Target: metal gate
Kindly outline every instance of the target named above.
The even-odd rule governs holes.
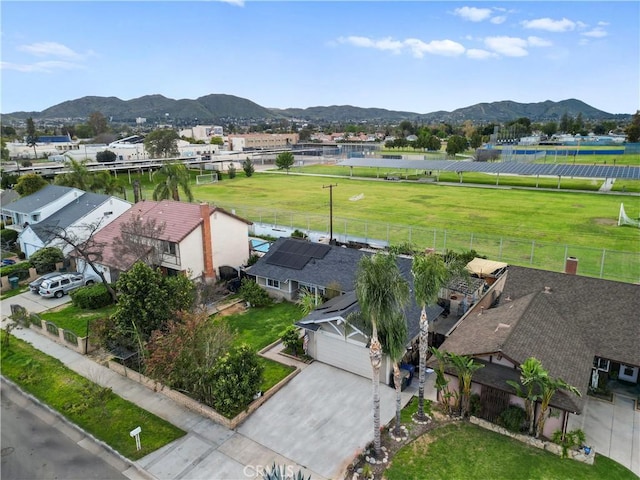
[[[488,386],[483,386],[482,388],[480,397],[481,407],[480,417],[495,424],[499,416],[509,405],[510,393]]]

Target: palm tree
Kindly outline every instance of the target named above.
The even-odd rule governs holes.
[[[437,302],[440,289],[446,284],[449,278],[449,272],[441,256],[432,254],[431,255],[419,254],[413,257],[412,272],[414,283],[414,296],[418,305],[421,306],[420,326],[419,349],[419,378],[418,401],[418,410],[416,418],[420,420],[425,420],[424,407],[424,388],[426,377],[426,360],[428,348],[428,337],[429,325],[426,310],[426,306]]]
[[[449,382],[445,374],[445,369],[450,361],[448,352],[440,350],[432,346],[429,350],[438,362],[436,366],[436,378],[435,385],[438,397],[443,404],[447,413],[450,411],[449,401],[451,396],[448,390],[448,384]]]
[[[451,364],[456,370],[459,382],[459,395],[458,400],[460,404],[460,412],[462,417],[466,417],[469,412],[471,389],[471,383],[474,372],[484,367],[484,365],[476,362],[474,359],[467,356],[449,353],[449,357]]]
[[[379,337],[383,351],[391,360],[393,364],[394,380],[394,384],[396,392],[396,423],[394,432],[398,437],[401,433],[400,427],[401,425],[401,381],[400,362],[406,353],[407,335],[407,327],[405,318],[403,312],[399,311],[389,317],[387,321],[379,323]]]
[[[527,418],[529,421],[529,435],[534,435],[535,415],[535,402],[540,399],[540,395],[537,389],[538,385],[542,382],[544,378],[548,377],[548,373],[543,367],[540,361],[533,357],[529,357],[525,362],[520,365],[520,384],[511,380],[507,380],[508,384],[515,388],[518,396],[524,399]]]
[[[153,177],[159,181],[153,191],[153,200],[159,200],[172,199],[176,201],[180,201],[179,188],[184,192],[190,202],[193,201],[193,195],[190,186],[190,177],[189,172],[185,165],[180,163],[165,163],[158,171],[154,172]]]
[[[77,188],[84,191],[88,191],[92,183],[91,174],[86,166],[87,161],[85,160],[80,161],[67,157],[69,160],[65,162],[66,172],[56,176],[54,184]]]
[[[103,194],[111,195],[116,192],[122,192],[122,184],[116,177],[112,176],[110,172],[106,170],[98,172],[94,173],[92,177],[92,182],[90,187],[91,191],[105,193]]]
[[[549,407],[549,404],[554,394],[559,390],[566,390],[578,396],[582,396],[577,388],[570,385],[560,378],[554,378],[547,376],[541,378],[538,382],[541,388],[542,392],[540,397],[541,401],[541,405],[540,412],[536,426],[536,438],[538,438],[543,432]]]
[[[381,452],[380,421],[380,403],[379,392],[380,368],[382,360],[382,347],[378,337],[378,329],[381,328],[383,332],[390,332],[394,323],[394,317],[400,313],[409,293],[407,282],[402,278],[394,255],[378,253],[372,256],[364,255],[358,265],[355,287],[356,295],[362,315],[371,331],[369,354],[373,372],[372,380],[373,386],[373,409],[374,445],[375,455],[379,457]]]

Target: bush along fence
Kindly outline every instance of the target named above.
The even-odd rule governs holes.
[[[11,314],[11,319],[20,325],[27,328],[31,328],[54,341],[67,347],[81,354],[86,354],[96,350],[97,347],[90,342],[88,336],[82,337],[78,336],[74,332],[60,328],[55,323],[44,320],[38,315],[34,313],[29,313],[22,305],[10,304]]]
[[[579,260],[578,274],[582,275],[631,283],[640,282],[640,252],[629,252],[575,245],[551,243],[521,238],[512,238],[487,234],[481,234],[445,229],[427,228],[333,217],[333,238],[342,243],[355,242],[384,247],[392,245],[411,244],[418,248],[431,249],[439,253],[446,250],[461,251],[474,250],[490,259],[504,262],[514,265],[560,272],[564,271],[566,258],[571,256]],[[253,234],[273,237],[290,236],[294,230],[301,230],[311,241],[317,241],[321,238],[328,238],[331,228],[329,216],[286,211],[276,211],[250,207],[235,207],[228,205],[220,205],[253,222]]]

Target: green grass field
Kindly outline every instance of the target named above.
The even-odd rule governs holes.
[[[420,247],[446,248],[459,251],[473,249],[483,255],[515,264],[558,271],[562,270],[566,256],[576,256],[580,262],[579,273],[586,275],[636,282],[640,280],[640,230],[632,227],[617,227],[620,204],[624,203],[627,214],[634,219],[640,215],[640,198],[632,193],[612,195],[561,190],[534,190],[515,188],[503,189],[424,183],[377,181],[308,175],[258,172],[248,179],[240,171],[235,178],[208,185],[192,186],[195,200],[211,202],[252,221],[307,230],[329,231],[329,192],[322,187],[331,183],[339,185],[333,191],[333,225],[335,233],[398,244],[408,242]],[[151,183],[143,176],[144,198],[151,198]],[[340,168],[320,166],[305,167],[310,173],[318,170]]]
[[[384,476],[389,480],[466,479],[487,480],[537,479],[544,480],[567,479],[630,479],[638,479],[632,472],[609,458],[598,455],[593,466],[568,459],[563,459],[551,453],[531,447],[502,435],[484,430],[474,425],[458,422],[434,430],[401,449],[394,457]]]

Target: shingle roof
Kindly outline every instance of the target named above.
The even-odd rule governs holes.
[[[82,191],[75,188],[55,185],[48,185],[32,194],[21,198],[11,203],[10,206],[6,206],[7,210],[20,213],[30,213],[51,203],[70,191],[77,190],[81,196]]]
[[[519,364],[532,356],[536,357],[553,376],[561,378],[581,391],[584,396],[587,392],[594,355],[633,365],[640,365],[640,291],[640,286],[580,276],[512,266],[509,270],[499,306],[465,318],[441,346],[443,350],[465,355],[477,355],[499,352]],[[582,407],[583,399],[567,395],[578,411]]]
[[[3,210],[11,203],[19,198],[19,194],[15,190],[9,189],[5,189],[0,191],[0,205]]]
[[[85,193],[75,201],[67,205],[43,221],[29,226],[32,230],[45,244],[54,238],[55,229],[59,228],[64,229],[72,225],[85,216],[110,199],[110,195],[91,193]]]

